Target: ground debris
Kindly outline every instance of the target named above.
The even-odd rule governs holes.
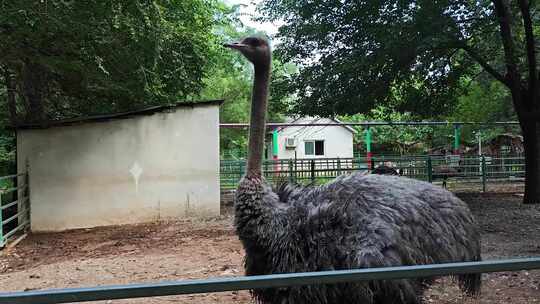
[[[34,234],[29,236],[6,254],[0,255],[0,284],[2,291],[26,290],[150,282],[205,278],[238,276],[243,274],[243,249],[233,229],[231,216],[226,216],[208,221],[192,220],[173,222],[83,229],[59,233]],[[540,255],[540,208],[521,205],[521,198],[508,194],[483,194],[459,193],[460,197],[468,202],[482,229],[483,259],[490,259]],[[484,274],[482,293],[478,299],[465,298],[450,278],[439,278],[425,296],[425,303],[450,304],[477,304],[498,303],[519,304],[540,303],[540,270]],[[253,304],[248,291],[222,293],[126,300],[102,301],[98,304],[113,303],[226,303]],[[223,213],[232,214],[229,208]]]

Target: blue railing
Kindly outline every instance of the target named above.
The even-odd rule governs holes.
[[[525,270],[540,269],[540,257],[531,258],[504,260],[426,265],[331,271],[267,275],[259,276],[220,278],[171,282],[109,286],[103,286],[87,288],[56,289],[50,290],[4,293],[0,293],[0,304],[24,304],[29,303],[42,304],[65,303],[163,296],[256,289],[351,282],[360,281],[403,279],[422,277],[429,277],[470,273],[482,273]]]

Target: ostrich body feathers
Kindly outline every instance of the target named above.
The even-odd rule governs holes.
[[[235,226],[246,252],[245,266],[247,275],[254,275],[426,264],[480,260],[479,230],[467,205],[451,193],[431,184],[406,178],[386,175],[366,175],[358,173],[339,177],[330,183],[321,186],[305,187],[287,185],[275,192],[263,178],[246,176],[241,181],[235,197]],[[252,292],[259,303],[292,304],[353,304],[412,304],[421,303],[422,293],[429,281],[425,279],[414,279],[371,282],[366,282],[258,290]],[[478,292],[480,285],[480,274],[468,274],[457,277],[463,290],[471,294]]]

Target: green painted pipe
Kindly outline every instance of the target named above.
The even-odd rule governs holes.
[[[277,129],[274,129],[272,133],[273,152],[273,159],[278,159],[278,152],[279,148],[278,137],[278,133]]]
[[[372,166],[372,154],[371,149],[372,137],[371,128],[369,127],[367,127],[365,131],[366,153],[366,162],[369,170],[373,169]]]
[[[366,149],[367,153],[371,153],[371,149],[372,137],[371,130],[368,126],[365,131],[365,137]]]
[[[459,124],[455,124],[454,127],[454,154],[459,154],[460,143],[461,139],[461,128]]]
[[[241,290],[298,286],[378,280],[404,279],[473,273],[484,273],[540,269],[540,257],[519,259],[456,263],[413,266],[407,266],[314,272],[219,278],[199,280],[189,280],[170,282],[92,287],[90,288],[78,288],[43,290],[22,292],[0,293],[0,304],[50,304],[149,297],[217,292]]]

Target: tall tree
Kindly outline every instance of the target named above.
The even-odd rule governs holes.
[[[526,158],[526,172],[525,203],[540,203],[540,92],[536,36],[540,33],[539,4],[529,0],[476,0],[396,0],[362,1],[265,0],[262,6],[268,19],[282,19],[285,25],[280,28],[279,35],[283,42],[279,51],[283,58],[301,64],[303,68],[288,88],[299,96],[296,107],[299,112],[329,115],[364,112],[379,104],[389,104],[399,110],[406,110],[425,115],[448,112],[456,104],[455,91],[462,76],[474,74],[479,66],[508,89],[523,132]]]
[[[38,1],[22,0],[18,1],[1,1],[0,7],[0,65],[4,72],[4,85],[10,87],[7,91],[16,95],[9,95],[10,106],[15,100],[19,107],[9,109],[20,109],[18,116],[26,122],[42,122],[50,119],[78,115],[128,110],[148,104],[170,103],[202,90],[202,79],[207,71],[217,42],[211,31],[216,11],[215,0],[154,0],[72,1],[50,0]]]

